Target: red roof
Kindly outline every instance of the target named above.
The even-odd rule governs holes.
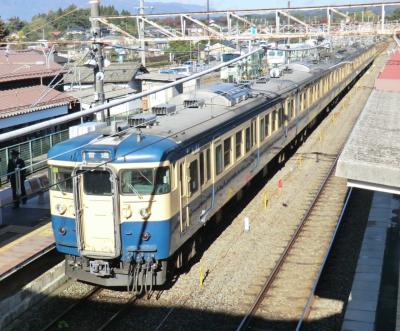
[[[47,87],[47,86],[38,85],[36,86],[28,87],[16,89],[0,91],[0,119],[23,114],[29,113],[40,110],[57,106],[67,105],[76,99],[66,94]]]
[[[43,53],[32,50],[10,50],[0,49],[0,83],[3,82],[13,81],[32,78],[55,76],[64,71],[63,68],[58,64],[53,61],[48,61]]]

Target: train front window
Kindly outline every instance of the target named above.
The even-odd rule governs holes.
[[[112,191],[111,174],[107,171],[96,170],[92,171],[83,171],[83,176],[84,192],[89,195],[111,195]]]
[[[72,193],[73,191],[72,174],[72,169],[53,166],[51,167],[50,168],[50,176],[51,190],[60,191],[64,193]]]
[[[131,169],[122,171],[121,179],[122,193],[127,194],[143,195],[154,194],[164,194],[170,192],[170,171],[169,167],[158,167],[160,168],[155,168]]]

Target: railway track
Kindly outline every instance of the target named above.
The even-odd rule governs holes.
[[[312,296],[323,265],[327,257],[339,224],[338,213],[341,209],[346,196],[347,190],[344,179],[333,176],[338,157],[336,158],[330,168],[310,206],[295,231],[293,235],[269,276],[263,285],[256,299],[236,330],[239,331],[249,329],[294,329],[298,330],[303,321],[307,318],[312,300]],[[274,322],[278,320],[294,321],[284,325]]]
[[[43,331],[56,330],[61,328],[78,329],[81,327],[81,323],[82,315],[88,319],[88,316],[93,316],[93,319],[89,318],[91,321],[90,326],[84,328],[88,330],[104,330],[110,327],[112,324],[130,305],[130,304],[139,299],[137,297],[126,294],[119,295],[119,291],[111,291],[98,286],[94,286],[82,296],[68,305],[57,315],[39,330]]]

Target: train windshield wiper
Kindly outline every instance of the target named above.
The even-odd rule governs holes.
[[[139,170],[138,173],[139,171],[140,176],[144,178],[149,184],[153,185],[153,182],[148,179],[142,172],[142,171]]]
[[[134,193],[139,196],[140,199],[144,198],[142,196],[137,189],[136,190],[132,184],[128,184],[129,189]]]

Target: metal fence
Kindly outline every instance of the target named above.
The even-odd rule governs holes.
[[[43,169],[47,167],[46,159],[48,150],[53,146],[58,143],[69,138],[69,131],[68,129],[41,137],[0,149],[0,177],[1,185],[7,181],[7,168],[8,162],[11,156],[11,151],[16,150],[20,153],[20,157],[25,161],[26,168],[26,174],[30,174]]]

